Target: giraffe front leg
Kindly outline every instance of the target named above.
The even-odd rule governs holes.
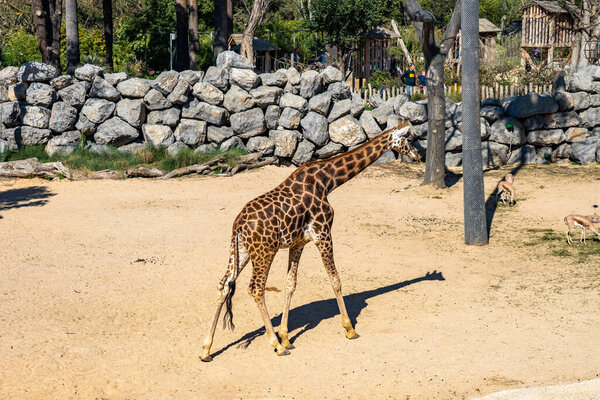
[[[291,303],[291,298],[296,288],[298,264],[304,247],[292,247],[289,251],[289,255],[288,270],[286,278],[285,290],[284,309],[283,309],[281,322],[278,331],[281,341],[281,345],[287,349],[293,349],[294,347],[290,342],[288,336],[288,323],[289,311]]]
[[[346,337],[349,339],[355,339],[359,337],[353,327],[347,312],[341,289],[341,281],[338,273],[335,267],[333,255],[333,246],[331,236],[328,234],[321,234],[320,239],[316,244],[321,254],[322,260],[331,282],[336,297],[342,320],[342,324],[346,331]]]
[[[222,308],[230,289],[228,284],[224,286],[226,287],[221,288],[221,284],[219,284],[220,289],[219,291],[215,313],[214,313],[208,333],[204,341],[201,356],[200,354],[200,359],[205,362],[209,362],[212,361],[212,357],[210,355],[210,349],[212,345],[213,340],[216,327]]]

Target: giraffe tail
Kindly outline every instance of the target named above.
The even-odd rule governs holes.
[[[236,285],[237,272],[239,271],[239,256],[238,239],[239,233],[236,231],[233,238],[234,244],[234,259],[235,266],[234,273],[231,279],[227,282],[229,289],[227,294],[225,300],[226,311],[223,318],[223,328],[229,328],[230,330],[234,330],[235,326],[233,322],[233,318],[232,299],[235,293]]]

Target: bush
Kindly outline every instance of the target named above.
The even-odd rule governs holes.
[[[0,53],[0,66],[20,66],[29,61],[41,61],[41,54],[39,50],[36,37],[26,31],[23,27],[19,27],[2,33],[5,39],[1,46]]]

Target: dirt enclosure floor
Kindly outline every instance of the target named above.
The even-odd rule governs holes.
[[[295,348],[288,357],[277,357],[269,347],[255,302],[246,292],[251,268],[243,270],[233,302],[235,331],[216,329],[212,363],[202,363],[198,357],[216,299],[216,285],[226,269],[232,220],[247,201],[279,184],[293,169],[269,167],[228,178],[195,177],[166,181],[135,180],[81,182],[32,180],[0,181],[0,399],[9,399],[403,399],[468,399],[507,389],[575,382],[600,376],[600,242],[589,232],[587,244],[565,244],[563,217],[569,213],[600,214],[600,168],[571,166],[527,167],[516,171],[517,206],[496,205],[492,190],[509,168],[485,172],[485,186],[492,236],[489,247],[464,246],[461,172],[451,175],[451,187],[440,191],[419,187],[424,167],[395,163],[372,167],[332,193],[329,199],[336,211],[333,233],[336,262],[342,281],[346,304],[360,339],[346,340],[331,287],[315,246],[309,243],[300,262],[298,286],[291,303],[290,334]],[[275,326],[279,325],[288,250],[279,252],[268,279],[267,304]]]

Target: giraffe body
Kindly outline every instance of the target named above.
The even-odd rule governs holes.
[[[287,349],[294,348],[289,341],[287,324],[291,297],[295,289],[298,264],[304,246],[312,241],[318,248],[335,293],[347,337],[352,339],[357,337],[347,313],[341,291],[341,282],[334,263],[331,230],[334,212],[327,198],[328,193],[347,181],[378,159],[383,153],[391,148],[418,161],[418,155],[412,145],[410,126],[404,122],[398,127],[385,132],[356,149],[326,160],[312,162],[299,167],[277,187],[247,203],[233,223],[229,264],[225,275],[218,285],[219,294],[216,309],[209,332],[205,340],[201,357],[203,361],[211,361],[210,351],[216,326],[223,304],[227,303],[226,317],[232,327],[231,298],[235,288],[235,280],[248,262],[252,261],[252,275],[248,291],[255,300],[264,322],[269,341],[279,355],[289,354]],[[271,263],[278,250],[289,248],[289,259],[285,290],[285,298],[281,324],[279,328],[280,343],[274,332],[264,299],[264,291]]]

